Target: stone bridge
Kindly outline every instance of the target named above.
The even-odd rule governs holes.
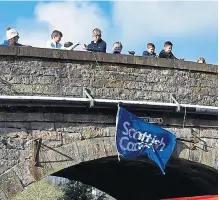
[[[116,55],[97,53],[31,48],[0,47],[0,156],[0,200],[9,199],[33,183],[51,174],[76,180],[89,184],[108,193],[118,199],[157,199],[171,197],[211,194],[217,194],[218,143],[217,120],[217,66],[155,58],[148,58],[126,55]],[[166,176],[162,175],[158,167],[146,157],[128,161],[123,159],[118,161],[115,143],[115,122],[118,103],[138,116],[155,123],[176,134],[178,139],[172,156],[166,168]]]

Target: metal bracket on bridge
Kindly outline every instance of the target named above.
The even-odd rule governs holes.
[[[192,139],[193,143],[191,149],[192,150],[196,150],[196,148],[195,144],[199,143],[199,139],[197,135],[197,134],[192,133],[193,137],[193,141]]]
[[[188,149],[192,150],[196,150],[197,148],[195,144],[199,143],[200,140],[199,139],[197,135],[197,134],[192,133],[193,137],[192,140],[188,140],[180,138],[177,138],[178,141],[182,141],[192,143],[192,146]]]
[[[90,107],[93,107],[94,105],[94,100],[92,96],[91,96],[86,88],[83,88],[83,98],[87,98],[88,97],[90,101]]]
[[[38,138],[40,139],[35,139],[34,142],[34,166],[39,166],[39,153],[42,142],[42,138]]]
[[[171,104],[173,101],[177,106],[177,112],[180,112],[180,105],[174,97],[173,94],[170,94],[170,100]]]

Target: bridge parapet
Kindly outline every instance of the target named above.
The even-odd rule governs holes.
[[[166,102],[170,101],[170,93],[174,94],[179,103],[206,105],[217,106],[217,66],[213,65],[200,64],[192,62],[177,61],[157,58],[149,58],[126,55],[115,55],[99,53],[67,51],[32,48],[20,48],[0,47],[0,67],[1,71],[0,80],[0,95],[25,95],[30,96],[34,95],[47,96],[76,97],[83,97],[83,87],[89,89],[93,98],[108,99],[141,100]]]

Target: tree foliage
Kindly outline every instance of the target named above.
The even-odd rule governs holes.
[[[93,188],[90,186],[77,181],[71,181],[67,183],[63,186],[64,196],[65,197],[58,199],[61,200],[105,200],[106,198],[106,197],[105,193],[101,193],[101,191],[99,196],[97,196],[92,194]]]

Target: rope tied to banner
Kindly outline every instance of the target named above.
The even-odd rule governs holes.
[[[183,129],[185,126],[186,114],[187,114],[186,111],[186,107],[185,106],[184,114],[183,125]]]
[[[116,118],[116,133],[117,133],[118,122],[119,118],[118,119],[119,113],[120,103],[120,101],[117,105],[118,108]],[[120,162],[120,155],[118,149],[117,150],[118,161]],[[115,135],[115,144],[116,142],[116,134]]]

